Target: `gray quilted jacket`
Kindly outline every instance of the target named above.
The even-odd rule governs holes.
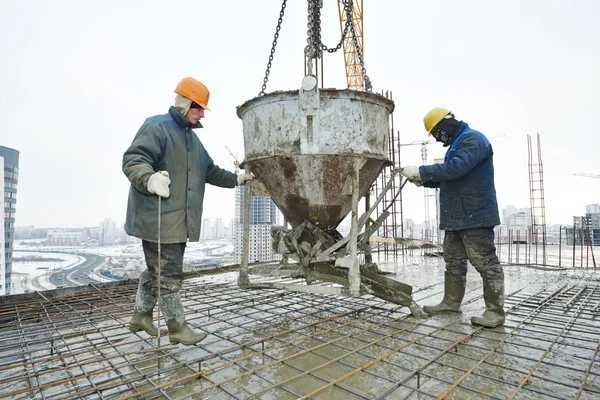
[[[178,243],[199,240],[200,234],[205,187],[205,183],[223,187],[233,188],[236,184],[236,175],[215,165],[192,128],[201,128],[200,124],[193,126],[187,122],[175,108],[171,107],[168,114],[154,116],[147,119],[139,130],[130,146],[123,155],[122,169],[131,183],[128,201],[125,229],[128,234],[149,241],[157,242],[157,213],[158,203],[157,196],[148,192],[146,187],[149,177],[156,171],[167,170],[171,179],[170,190],[170,197],[162,200],[161,243]]]

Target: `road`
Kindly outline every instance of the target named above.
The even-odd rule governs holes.
[[[96,267],[105,262],[106,257],[91,254],[77,253],[68,253],[71,254],[75,254],[84,258],[86,260],[78,266],[68,269],[52,271],[49,278],[50,283],[51,283],[57,287],[66,287],[87,285],[89,283],[100,282],[97,280],[90,277],[90,275]]]
[[[20,252],[61,253],[77,255],[85,259],[81,264],[71,268],[49,270],[47,274],[40,274],[30,279],[28,290],[45,290],[47,287],[46,278],[49,283],[58,288],[63,287],[73,287],[86,285],[90,283],[102,282],[94,278],[95,274],[92,274],[95,269],[108,261],[109,257],[93,254],[55,250],[19,250]],[[218,243],[206,247],[201,250],[197,249],[193,252],[201,252],[192,256],[191,266],[186,267],[193,269],[204,264],[222,263],[223,255],[219,250],[228,244]],[[111,279],[103,275],[104,281]],[[213,252],[219,253],[213,256]]]

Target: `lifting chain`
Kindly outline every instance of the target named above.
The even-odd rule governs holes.
[[[344,12],[346,16],[346,20],[342,34],[340,40],[335,47],[329,48],[324,44],[320,42],[321,49],[328,52],[328,53],[332,53],[337,52],[341,48],[349,30],[353,28],[352,20],[353,6],[353,0],[343,0]]]
[[[283,0],[275,32],[273,41],[268,60],[262,85],[261,90],[258,95],[262,97],[265,93],[268,80],[277,43],[285,11],[287,0]]]
[[[362,49],[359,45],[357,36],[352,19],[353,7],[353,0],[343,0],[344,10],[346,16],[346,20],[340,40],[334,47],[330,48],[323,44],[321,38],[321,14],[322,0],[308,0],[308,5],[307,44],[305,48],[305,56],[307,61],[308,75],[312,75],[312,60],[321,58],[323,50],[329,53],[337,52],[342,47],[347,34],[351,31],[353,43],[357,51],[364,83],[365,83],[365,90],[370,92],[372,88],[371,82],[366,71]],[[261,89],[258,95],[262,97],[265,93],[276,48],[286,7],[287,0],[283,0],[270,51]]]
[[[362,49],[359,45],[357,35],[355,31],[354,25],[352,22],[350,25],[351,27],[353,43],[357,51],[357,55],[358,55],[361,68],[361,72],[363,79],[365,89],[368,93],[372,91],[372,84],[367,74],[364,62],[363,54]],[[349,13],[346,7],[346,3],[345,6],[347,21],[352,21],[352,4],[350,5],[350,9]],[[352,0],[347,0],[347,2],[352,3]]]
[[[311,60],[322,57],[322,51],[333,53],[339,51],[349,31],[351,31],[353,43],[356,49],[360,64],[361,72],[365,86],[365,90],[370,92],[372,89],[372,85],[366,71],[362,49],[359,45],[353,22],[353,0],[342,0],[346,17],[346,21],[339,41],[334,47],[330,48],[323,44],[321,38],[321,14],[322,0],[308,0],[308,21],[307,34],[308,32],[307,45],[305,48],[305,55],[307,59],[308,73],[312,74],[312,65]]]
[[[307,64],[313,59],[320,58],[322,54],[321,49],[320,22],[320,10],[322,5],[321,0],[308,0],[307,38],[307,44],[305,48],[305,55],[307,59]],[[308,72],[312,75],[312,70]]]

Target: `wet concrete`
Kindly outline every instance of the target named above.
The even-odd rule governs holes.
[[[233,398],[292,399],[308,395],[320,399],[403,398],[422,399],[445,395],[451,399],[511,398],[522,399],[600,399],[600,360],[598,356],[600,337],[600,274],[589,271],[547,272],[524,267],[505,266],[508,317],[505,327],[483,330],[470,325],[469,318],[483,310],[481,277],[469,266],[467,292],[461,313],[442,315],[418,321],[408,315],[408,310],[369,296],[353,298],[292,292],[279,289],[241,290],[234,287],[235,274],[186,280],[182,294],[188,322],[210,334],[198,347],[173,346],[163,337],[160,377],[157,373],[155,344],[144,334],[133,335],[126,329],[135,291],[135,284],[86,292],[84,297],[68,296],[45,303],[48,315],[28,313],[33,301],[24,304],[15,325],[0,327],[0,398],[61,398],[160,398],[229,399]],[[423,304],[434,304],[443,297],[443,262],[437,258],[414,257],[379,262],[381,268],[393,272],[396,279],[414,286],[415,299]],[[252,280],[287,282],[298,281],[252,275]],[[97,304],[91,314],[87,303]]]

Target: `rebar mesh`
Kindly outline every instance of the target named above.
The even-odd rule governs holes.
[[[284,399],[307,398],[336,399],[407,399],[438,398],[475,399],[600,399],[600,282],[594,274],[571,276],[548,273],[545,282],[518,288],[506,297],[507,319],[505,327],[493,329],[472,328],[465,316],[455,314],[416,321],[403,309],[370,296],[355,298],[294,292],[280,289],[242,290],[230,283],[211,283],[199,278],[187,280],[181,293],[188,322],[209,334],[208,339],[196,346],[170,345],[166,336],[158,353],[149,336],[143,333],[133,334],[126,327],[132,312],[136,282],[120,285],[92,286],[89,290],[62,298],[49,298],[38,294],[25,301],[7,302],[0,307],[0,398],[21,399],[201,399]],[[443,290],[440,281],[415,290],[417,300],[438,298]],[[481,288],[468,290],[464,307],[469,310],[481,303]],[[157,357],[161,359],[160,376],[157,370]],[[278,279],[277,282],[299,282],[289,279]]]

